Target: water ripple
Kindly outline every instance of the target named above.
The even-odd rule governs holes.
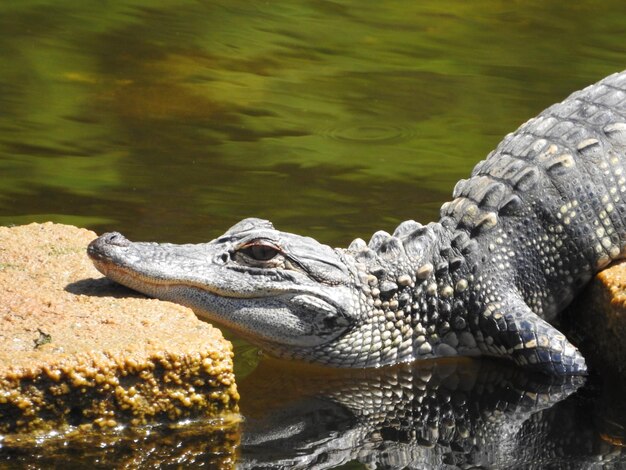
[[[325,129],[322,133],[325,136],[334,140],[345,142],[369,144],[384,144],[405,141],[411,139],[415,134],[414,129],[408,127],[364,124],[365,125],[357,125]]]

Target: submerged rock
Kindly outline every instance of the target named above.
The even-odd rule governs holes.
[[[9,228],[0,226],[0,434],[19,433],[70,426],[111,427],[121,424],[139,425],[158,422],[174,422],[183,419],[213,417],[236,419],[238,396],[233,371],[232,348],[217,329],[197,319],[190,309],[170,303],[146,298],[101,277],[85,254],[86,245],[96,237],[96,233],[70,226],[47,223]]]

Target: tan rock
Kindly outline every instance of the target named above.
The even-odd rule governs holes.
[[[626,261],[612,265],[598,274],[570,309],[569,321],[574,334],[581,339],[579,347],[593,368],[608,371],[620,373],[626,380]]]
[[[68,425],[94,425],[108,427],[126,423],[137,424],[210,416],[236,417],[238,396],[233,373],[232,348],[217,329],[197,319],[191,310],[175,304],[145,298],[105,279],[95,270],[85,252],[87,244],[96,237],[95,233],[69,226],[47,223],[0,229],[0,433],[22,432]]]

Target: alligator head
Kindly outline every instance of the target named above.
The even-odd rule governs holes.
[[[218,238],[208,243],[183,245],[131,242],[119,233],[106,233],[91,243],[87,251],[97,269],[112,280],[150,296],[189,306],[200,316],[227,326],[276,356],[318,360],[332,353],[329,344],[359,323],[359,291],[356,286],[354,264],[347,260],[345,252],[319,243],[313,239],[275,230],[270,222],[252,218],[241,221]]]

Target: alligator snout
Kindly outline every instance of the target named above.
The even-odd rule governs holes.
[[[87,249],[88,255],[93,259],[100,259],[106,256],[108,247],[127,247],[131,242],[119,232],[110,232],[102,235],[90,243]]]

